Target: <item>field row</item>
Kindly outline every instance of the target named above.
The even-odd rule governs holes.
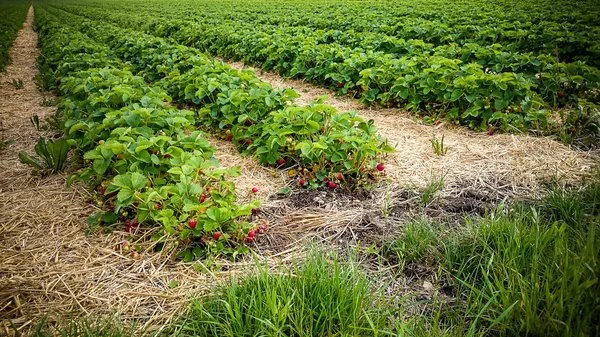
[[[92,220],[109,225],[125,221],[129,230],[141,223],[160,224],[166,234],[177,234],[189,248],[184,252],[186,260],[201,256],[207,252],[235,254],[246,250],[238,244],[251,242],[258,231],[265,231],[259,222],[251,224],[246,221],[258,202],[237,206],[235,186],[226,177],[237,174],[236,169],[221,169],[213,156],[214,148],[207,142],[201,129],[214,132],[237,145],[241,153],[258,156],[262,164],[283,167],[295,166],[301,185],[308,187],[328,186],[334,188],[341,184],[349,188],[366,184],[377,177],[377,159],[385,152],[393,151],[376,133],[373,125],[350,113],[339,113],[333,108],[317,101],[303,108],[292,103],[297,94],[290,90],[274,90],[269,84],[262,82],[250,71],[238,71],[188,48],[140,33],[134,33],[112,26],[74,16],[56,9],[36,7],[36,24],[42,41],[44,80],[48,87],[56,87],[62,97],[59,106],[64,131],[90,165],[70,178],[84,180],[98,191],[98,201],[109,210],[98,214]]]
[[[24,22],[30,5],[22,1],[8,1],[6,2],[0,2],[0,13],[2,13],[0,17],[0,71],[4,71],[6,65],[10,62],[10,58],[8,52],[16,36],[17,31],[20,29]]]
[[[401,107],[436,118],[444,117],[478,130],[494,127],[505,129],[522,129],[547,126],[550,114],[545,108],[600,101],[597,91],[600,86],[600,70],[579,61],[566,63],[541,48],[538,53],[523,51],[504,41],[500,44],[476,40],[466,40],[460,43],[443,43],[426,38],[415,40],[413,36],[399,37],[355,30],[316,30],[310,27],[279,24],[261,23],[229,17],[226,9],[219,15],[197,15],[182,8],[170,9],[170,4],[158,2],[151,6],[135,5],[136,17],[124,14],[134,9],[134,4],[117,4],[107,1],[90,7],[71,4],[54,5],[64,10],[96,20],[109,20],[123,27],[128,27],[173,40],[228,59],[239,60],[294,78],[303,78],[345,94],[357,97],[365,104],[377,103],[389,107]],[[599,46],[591,37],[589,47],[573,46],[575,53],[581,54],[566,59],[578,59]],[[253,16],[278,17],[269,12]],[[536,36],[533,32],[525,30],[523,35]],[[595,31],[591,28],[590,33],[595,36]]]

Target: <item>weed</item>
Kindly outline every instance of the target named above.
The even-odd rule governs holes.
[[[0,139],[0,151],[4,150],[6,148],[10,145],[15,143],[15,141],[13,140],[8,140]]]
[[[30,116],[30,121],[37,131],[40,131],[40,125],[39,116],[36,114],[34,114],[31,118]]]
[[[24,88],[24,84],[22,80],[20,79],[13,79],[11,80],[13,81],[8,83],[13,86],[16,90],[22,89]]]
[[[445,181],[446,173],[445,173],[436,178],[432,173],[431,180],[428,184],[423,190],[421,196],[421,204],[426,207],[434,200],[438,192],[444,187]]]
[[[257,275],[238,280],[234,280],[205,299],[197,299],[192,302],[189,315],[182,325],[183,335],[208,336],[355,336],[374,333],[387,326],[387,317],[376,303],[378,296],[371,288],[371,284],[353,263],[343,264],[336,257],[332,262],[320,254],[314,254],[300,265],[295,265],[285,273],[271,274],[266,266],[260,266]]]
[[[444,145],[444,136],[443,134],[441,140],[437,139],[435,133],[430,141],[432,145],[433,152],[438,156],[442,156],[446,154],[448,150],[448,147]]]
[[[33,173],[35,174],[44,175],[48,173],[53,173],[61,171],[64,169],[66,163],[67,155],[71,147],[66,139],[62,138],[55,141],[49,140],[46,143],[44,137],[40,137],[34,148],[36,153],[42,160],[42,161],[29,155],[27,152],[19,152],[19,158],[22,163],[32,166],[34,168]]]
[[[446,277],[451,280],[458,305],[439,303],[434,299],[429,308],[429,314],[404,323],[403,328],[408,335],[427,336],[455,335],[548,336],[590,336],[599,334],[600,295],[600,234],[598,228],[600,213],[600,174],[595,180],[577,189],[569,190],[554,188],[540,202],[533,204],[518,204],[511,208],[501,207],[485,217],[468,219],[465,225],[443,233],[440,226],[433,226],[427,222],[410,224],[401,237],[387,244],[383,252],[401,260],[437,264],[445,270]]]
[[[47,99],[45,96],[42,98],[42,102],[41,105],[45,107],[54,106],[57,104],[56,100],[51,99]]]

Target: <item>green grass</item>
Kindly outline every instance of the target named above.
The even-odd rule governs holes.
[[[600,184],[598,179],[579,189],[571,190],[554,189],[539,203],[532,205],[519,204],[509,209],[503,207],[486,217],[469,219],[465,226],[443,233],[442,227],[416,223],[408,227],[402,238],[389,243],[383,252],[399,260],[434,260],[442,267],[453,284],[459,306],[440,304],[426,317],[406,323],[413,336],[474,335],[529,336],[600,336],[600,270],[599,266],[600,252]]]
[[[225,286],[215,290],[214,295],[194,300],[191,305],[190,313],[186,316],[181,328],[183,335],[199,336],[352,336],[375,335],[377,331],[387,327],[387,318],[378,302],[381,298],[373,288],[371,283],[356,267],[353,262],[341,263],[335,257],[332,262],[320,254],[313,254],[310,258],[279,274],[269,273],[266,267],[261,267],[256,275],[246,277],[240,280],[233,280]]]

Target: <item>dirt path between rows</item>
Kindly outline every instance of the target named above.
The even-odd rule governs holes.
[[[325,89],[300,80],[285,79],[273,72],[264,72],[255,67],[256,76],[278,88],[293,88],[301,96],[296,102],[301,105],[309,103],[321,95],[331,96],[326,103],[342,111],[356,110],[364,119],[373,119],[380,135],[388,139],[390,143],[396,145],[397,152],[391,155],[386,162],[387,172],[393,183],[398,185],[424,187],[435,176],[446,175],[446,187],[443,191],[448,195],[459,194],[467,188],[493,194],[497,197],[535,197],[540,191],[540,187],[552,181],[557,180],[566,184],[576,183],[589,174],[596,165],[594,159],[598,155],[576,151],[550,138],[541,138],[522,135],[498,134],[491,136],[444,123],[437,126],[422,124],[407,112],[396,109],[369,108],[346,96],[335,96]],[[448,148],[447,154],[443,156],[434,155],[431,142],[434,134],[438,140],[444,135],[444,143]],[[236,69],[252,68],[240,62],[226,62]]]

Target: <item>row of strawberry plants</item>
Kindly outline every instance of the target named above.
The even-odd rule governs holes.
[[[511,73],[493,74],[484,72],[481,66],[471,64],[463,65],[459,61],[442,57],[414,56],[410,58],[393,59],[379,53],[359,53],[341,46],[325,45],[317,45],[300,37],[291,42],[286,35],[272,38],[257,32],[255,36],[251,36],[252,32],[234,32],[225,31],[218,36],[236,36],[238,43],[222,44],[230,50],[241,44],[251,48],[250,53],[242,53],[246,62],[259,63],[266,69],[273,69],[290,76],[303,77],[318,83],[337,83],[344,92],[350,91],[361,92],[363,101],[368,102],[376,101],[388,105],[402,105],[416,109],[432,109],[432,103],[442,105],[447,112],[446,117],[468,124],[474,128],[485,128],[490,123],[498,123],[505,127],[511,126],[522,127],[530,123],[543,121],[544,116],[536,113],[531,108],[536,99],[535,92],[531,91],[532,84],[525,78]],[[196,45],[206,42],[202,30],[193,24],[183,25],[173,36],[180,41],[184,40],[196,42]],[[91,10],[82,14],[92,16]]]
[[[45,77],[56,82],[61,96],[59,107],[63,128],[70,142],[77,145],[77,151],[89,165],[70,176],[70,181],[81,179],[97,191],[97,202],[106,209],[90,218],[91,224],[100,223],[107,225],[126,223],[125,231],[132,231],[140,224],[158,225],[162,228],[155,236],[156,240],[166,235],[178,235],[182,248],[179,255],[187,261],[207,255],[223,253],[234,256],[247,250],[245,244],[253,241],[256,234],[265,230],[264,224],[247,222],[252,210],[260,205],[258,201],[243,205],[236,204],[235,186],[227,177],[239,174],[238,168],[228,169],[219,168],[213,154],[215,150],[204,137],[204,133],[198,130],[194,112],[170,107],[166,104],[170,99],[166,92],[158,87],[148,85],[142,77],[133,75],[111,49],[70,27],[68,21],[57,19],[38,6],[36,10],[36,24],[40,37],[45,70],[52,75]]]
[[[17,32],[22,26],[27,14],[28,9],[30,5],[28,2],[11,0],[6,2],[0,2],[0,13],[3,13],[0,17],[0,71],[3,71],[10,61],[9,50],[16,36]]]
[[[312,31],[316,29],[333,30],[339,33],[356,32],[363,34],[388,35],[396,38],[424,40],[437,46],[453,43],[460,45],[467,44],[486,44],[501,43],[506,52],[532,52],[536,55],[558,52],[560,59],[569,62],[584,60],[595,66],[600,66],[600,46],[598,39],[600,28],[589,10],[583,10],[585,6],[578,6],[578,11],[573,13],[573,5],[561,7],[558,15],[539,4],[524,5],[530,12],[540,8],[545,8],[536,17],[534,12],[521,19],[518,11],[495,10],[500,15],[482,15],[476,10],[482,5],[470,3],[466,4],[452,3],[444,6],[452,10],[456,9],[456,13],[439,13],[431,10],[431,3],[418,4],[411,10],[406,10],[407,6],[396,6],[389,4],[367,7],[363,4],[326,5],[299,3],[292,3],[285,7],[271,5],[267,3],[253,4],[248,9],[242,4],[228,8],[226,1],[218,3],[208,3],[204,6],[188,5],[184,2],[162,7],[156,11],[157,4],[147,8],[153,11],[153,15],[165,18],[176,17],[178,13],[187,12],[194,21],[209,25],[228,26],[241,23],[267,30],[277,27],[296,27],[306,31]],[[128,3],[121,8],[126,10],[132,4]],[[465,15],[465,10],[474,13]],[[110,3],[110,8],[114,9],[114,4]],[[134,4],[138,9],[141,4]],[[567,10],[569,15],[564,15]]]
[[[377,134],[372,122],[366,122],[353,112],[338,113],[335,109],[318,101],[303,107],[291,104],[297,94],[291,90],[273,90],[270,84],[261,81],[249,70],[239,71],[212,59],[199,55],[198,51],[138,32],[120,30],[113,26],[87,20],[61,12],[72,22],[79,22],[78,29],[91,35],[109,46],[149,81],[160,85],[179,103],[198,109],[198,119],[213,131],[219,130],[221,137],[233,141],[244,154],[257,155],[262,163],[280,167],[299,166],[298,171],[306,185],[315,187],[327,183],[331,188],[336,186],[331,180],[343,173],[343,182],[350,185],[370,183],[376,175],[378,159],[382,153],[393,151]]]

